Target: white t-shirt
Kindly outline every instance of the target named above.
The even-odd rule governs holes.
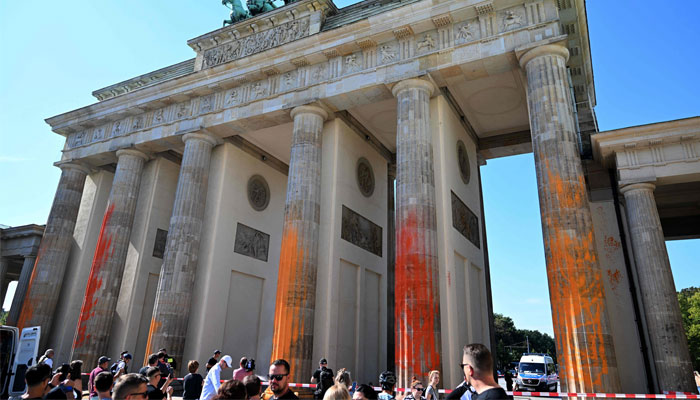
[[[52,359],[47,357],[43,362],[43,363],[47,365],[53,369],[53,361]]]
[[[221,367],[218,362],[215,366],[210,369],[204,381],[204,383],[200,397],[200,400],[208,400],[216,395],[220,386],[220,379]]]

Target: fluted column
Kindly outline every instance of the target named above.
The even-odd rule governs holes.
[[[283,230],[277,288],[272,355],[271,359],[284,358],[290,363],[293,382],[301,382],[308,379],[308,371],[314,370],[312,360],[316,283],[317,275],[320,208],[322,127],[327,115],[326,111],[317,106],[301,106],[293,109],[291,115],[294,121]]]
[[[123,149],[116,152],[118,160],[114,177],[94,255],[82,305],[72,351],[72,359],[81,359],[88,365],[96,365],[96,360],[106,352],[110,334],[114,312],[118,298],[129,245],[131,232],[144,164],[148,160],[148,156],[140,151],[132,149]]]
[[[621,187],[620,192],[624,195],[627,217],[638,276],[640,291],[644,306],[650,342],[660,390],[669,391],[698,392],[693,377],[693,369],[674,282],[661,224],[654,196],[655,185],[651,183],[637,183]]]
[[[30,280],[37,256],[25,256],[16,289],[7,319],[7,324],[11,326],[15,326],[20,314],[20,310],[22,306],[29,284]]]
[[[412,376],[423,376],[428,371],[441,369],[441,350],[439,278],[437,239],[436,203],[432,139],[430,129],[430,98],[435,89],[432,83],[419,79],[408,79],[395,85],[392,92],[397,99],[397,122],[396,203],[395,318],[396,337],[395,364],[399,387],[409,387]]]
[[[161,269],[146,351],[146,357],[161,348],[166,348],[170,356],[176,359],[178,366],[186,366],[182,359],[186,336],[193,288],[198,262],[198,257],[204,214],[212,149],[218,142],[217,138],[206,132],[184,134],[185,148],[181,165],[162,267]]]
[[[593,225],[575,131],[572,103],[569,92],[566,67],[569,54],[566,47],[555,43],[532,48],[520,57],[520,65],[526,70],[528,106],[537,180],[554,331],[563,390],[570,392],[619,392],[620,386],[610,326],[607,313],[602,276],[595,245]]]
[[[85,167],[73,162],[55,163],[62,170],[58,186],[36,258],[35,266],[31,276],[17,325],[20,330],[24,327],[37,326],[41,327],[40,349],[44,349],[50,335],[55,309],[61,289],[72,241],[75,226],[86,177],[89,171]]]

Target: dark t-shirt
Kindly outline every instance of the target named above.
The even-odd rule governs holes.
[[[147,388],[147,395],[148,399],[154,399],[159,400],[165,398],[166,395],[159,389],[154,386],[148,383]]]
[[[279,397],[273,397],[270,399],[278,399],[276,400],[285,399],[297,400],[299,399],[289,387],[289,390],[283,395]]]
[[[58,385],[49,391],[44,398],[45,399],[67,399],[66,393],[62,389],[66,386],[60,385]],[[79,398],[79,397],[75,389],[73,389],[74,394],[74,398]]]
[[[142,367],[139,371],[139,375],[140,374],[144,376],[146,376],[146,372],[148,368],[150,368],[151,367],[147,365],[147,366]]]
[[[322,369],[320,368],[314,371],[312,376],[316,379],[317,382],[320,382],[320,375],[322,371]],[[328,368],[327,369],[331,375],[332,376],[333,376],[333,372],[332,369]]]
[[[479,394],[475,394],[472,396],[472,400],[496,400],[513,399],[513,396],[508,396],[505,390],[499,387],[500,388],[492,388],[485,391]]]
[[[203,377],[199,374],[194,374],[190,373],[184,377],[183,384],[184,391],[183,395],[183,399],[188,400],[193,399],[199,399],[202,389]]]

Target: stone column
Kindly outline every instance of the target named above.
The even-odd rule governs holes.
[[[187,133],[183,137],[185,146],[169,228],[163,262],[161,270],[146,350],[146,359],[150,353],[156,353],[161,348],[166,348],[169,355],[175,358],[179,368],[187,367],[182,358],[185,344],[192,294],[198,262],[198,257],[208,185],[208,180],[212,148],[220,142],[216,137],[206,132]]]
[[[87,366],[96,365],[96,360],[106,352],[111,331],[112,321],[121,286],[123,272],[129,247],[130,237],[139,191],[143,168],[148,157],[145,153],[132,149],[123,149],[116,152],[118,162],[97,243],[89,276],[72,349],[72,359],[82,359]]]
[[[436,203],[432,139],[430,128],[430,98],[435,89],[432,83],[419,79],[408,79],[395,85],[392,91],[397,100],[397,162],[396,204],[395,317],[396,338],[395,363],[398,387],[409,387],[412,376],[424,376],[427,371],[441,369],[441,326],[439,297],[439,269],[437,257],[437,230]]]
[[[395,161],[388,164],[387,201],[387,230],[386,234],[387,238],[387,273],[386,275],[387,283],[387,364],[386,368],[391,371],[395,371],[395,350],[396,340],[395,321],[394,317],[395,313],[395,287],[396,243],[395,216],[395,197],[396,165]]]
[[[653,358],[660,390],[669,391],[698,392],[693,377],[693,369],[674,282],[661,224],[654,196],[655,185],[651,183],[636,183],[621,187],[620,192],[624,195],[627,217],[638,276],[640,291],[644,307]]]
[[[25,295],[26,295],[30,279],[35,265],[36,257],[31,255],[25,257],[16,289],[7,319],[7,325],[15,326],[20,314],[20,310],[22,307]]]
[[[17,325],[20,330],[25,327],[37,326],[41,327],[40,351],[44,349],[50,335],[54,313],[63,282],[68,257],[73,239],[73,235],[86,177],[89,171],[84,167],[74,162],[61,162],[56,164],[62,171],[58,186],[37,255],[36,260]]]
[[[273,338],[272,359],[285,358],[291,365],[292,382],[306,381],[314,365],[312,361],[316,284],[318,261],[318,249],[321,182],[321,152],[323,123],[328,116],[324,109],[314,106],[301,106],[293,109],[290,114],[294,121],[283,230],[278,278]]]
[[[556,44],[548,44],[533,48],[521,55],[519,64],[526,70],[528,107],[538,187],[554,331],[563,392],[619,392],[620,386],[610,326],[607,313],[603,283],[595,244],[592,220],[580,157],[578,152],[572,105],[567,80],[566,64],[569,54],[566,47]]]
[[[4,301],[6,294],[6,288],[9,284],[5,276],[7,272],[8,266],[8,261],[0,257],[0,308]]]

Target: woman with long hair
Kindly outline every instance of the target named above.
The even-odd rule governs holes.
[[[425,400],[439,400],[438,390],[437,386],[438,386],[440,378],[440,372],[437,370],[433,370],[429,372],[428,381],[428,385],[425,392]]]

